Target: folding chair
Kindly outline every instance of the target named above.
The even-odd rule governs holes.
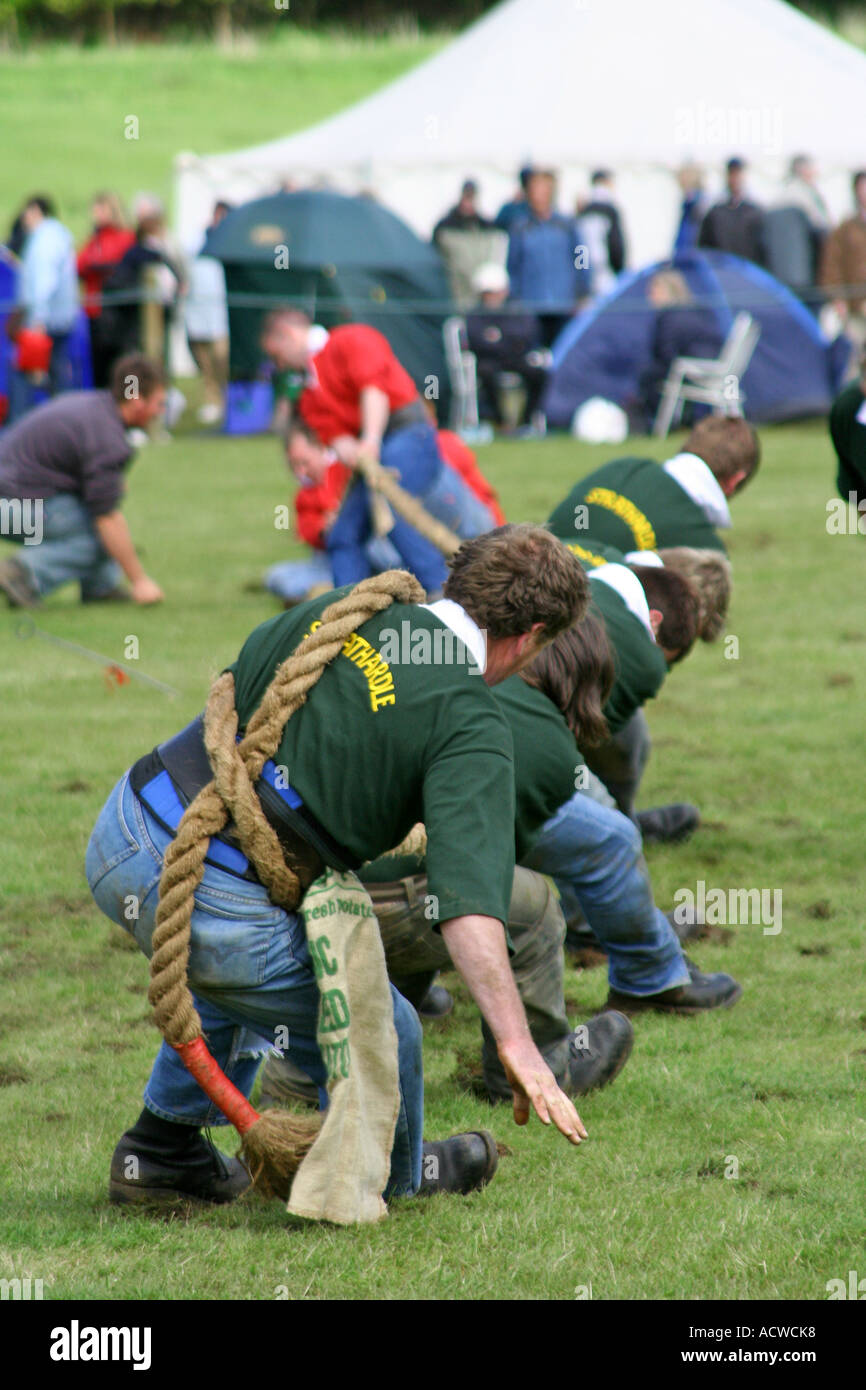
[[[674,360],[665,383],[653,427],[653,434],[658,437],[666,437],[672,425],[679,421],[684,403],[690,401],[712,405],[718,412],[742,414],[743,394],[739,384],[748,366],[760,336],[760,327],[748,312],[742,311],[736,315],[718,360],[683,357]],[[737,382],[737,394],[733,404],[728,389],[728,380],[733,377]]]
[[[452,394],[450,414],[450,426],[456,433],[477,430],[479,423],[477,389],[476,358],[467,347],[465,318],[451,315],[443,324],[443,340]]]

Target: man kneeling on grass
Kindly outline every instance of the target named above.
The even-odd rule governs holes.
[[[453,560],[444,599],[430,605],[396,603],[361,624],[288,719],[271,766],[289,769],[290,787],[279,777],[255,786],[285,852],[317,878],[327,863],[350,870],[398,845],[420,819],[427,826],[429,882],[438,900],[441,937],[487,1022],[511,1089],[516,1122],[526,1123],[531,1108],[576,1144],[587,1132],[532,1039],[509,966],[505,933],[514,867],[514,786],[511,735],[489,687],[515,673],[584,612],[589,584],[576,558],[539,527],[507,526],[465,543]],[[266,1042],[288,1043],[288,1056],[321,1088],[327,1073],[316,1038],[319,998],[302,912],[276,907],[242,854],[221,835],[213,837],[192,916],[188,979],[210,1051],[234,1085],[249,1096]],[[98,905],[150,954],[163,859],[183,807],[212,776],[198,722],[138,761],[115,787],[95,827],[87,852],[87,879]],[[109,1193],[114,1201],[232,1200],[250,1184],[243,1164],[214,1153],[199,1131],[220,1119],[174,1049],[163,1043],[147,1085],[143,1112],[115,1148]],[[400,1101],[386,1197],[429,1191],[467,1192],[490,1180],[498,1160],[491,1135],[476,1132],[429,1145],[424,1142],[421,1034],[416,1011],[392,989],[393,1018],[397,1036]],[[327,606],[347,590],[305,603],[257,627],[232,668],[239,730],[245,729],[280,664],[304,642]],[[454,633],[469,655],[465,661],[418,664],[377,655],[404,626],[436,650]],[[137,921],[127,922],[124,906],[132,894],[140,905]],[[421,1168],[424,1153],[435,1153],[438,1163]]]
[[[124,474],[134,452],[125,431],[145,427],[163,412],[166,396],[163,369],[142,354],[129,354],[115,363],[110,391],[67,392],[36,408],[8,430],[0,443],[0,508],[5,519],[24,509],[39,521],[38,528],[5,528],[1,534],[21,544],[18,556],[0,560],[0,587],[13,607],[31,607],[66,582],[79,583],[82,602],[130,599],[142,605],[161,601],[164,593],[143,569],[120,506],[125,489]],[[129,582],[129,590],[120,585],[124,574]]]

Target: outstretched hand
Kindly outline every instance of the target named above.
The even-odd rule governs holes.
[[[498,1045],[498,1053],[513,1093],[513,1109],[515,1122],[519,1125],[527,1124],[531,1107],[544,1125],[552,1123],[571,1142],[576,1145],[589,1136],[572,1102],[559,1087],[553,1074],[529,1036],[512,1043]]]

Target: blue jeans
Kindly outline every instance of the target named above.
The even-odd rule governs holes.
[[[440,454],[435,430],[424,422],[397,430],[383,440],[380,460],[383,467],[396,470],[401,486],[420,501],[429,512],[464,540],[492,528],[494,524],[491,514],[456,473],[445,465]],[[368,489],[358,479],[347,493],[328,538],[327,549],[332,562],[335,586],[357,582],[374,572],[365,548],[371,532]],[[400,557],[400,566],[414,573],[428,593],[441,589],[448,572],[441,552],[398,516],[388,538]]]
[[[275,906],[261,883],[247,881],[208,864],[193,907],[188,978],[210,1052],[235,1086],[249,1097],[262,1056],[275,1044],[319,1086],[321,1106],[327,1104],[326,1071],[316,1039],[319,993],[309,955],[303,916]],[[86,852],[86,875],[96,903],[110,919],[131,933],[149,958],[164,854],[172,837],[157,824],[132,791],[127,772],[111,793],[96,823]],[[421,1027],[416,1012],[392,986],[394,1021],[398,1039],[400,1103],[386,1196],[414,1194],[421,1182],[423,1091]],[[146,1108],[167,1120],[197,1126],[227,1123],[185,1067],[175,1049],[162,1042],[143,1096]]]
[[[268,569],[264,579],[265,587],[280,598],[292,601],[301,601],[313,586],[324,585],[329,588],[333,587],[333,568],[329,558],[325,552],[313,549],[306,560],[279,562]]]
[[[587,766],[598,776],[614,799],[618,808],[631,819],[636,822],[635,799],[652,748],[647,720],[643,709],[639,708],[618,731],[610,736],[604,743],[589,750],[586,757]]]
[[[17,559],[27,570],[33,585],[42,597],[69,581],[79,581],[82,599],[97,598],[117,587],[122,579],[122,570],[103,548],[90,515],[80,498],[71,493],[63,493],[43,501],[42,542],[37,545],[21,544]]]
[[[577,791],[545,824],[524,864],[553,878],[561,896],[563,913],[568,921],[577,904],[608,956],[610,987],[624,994],[644,996],[689,983],[689,975],[678,938],[664,914],[655,906],[638,830],[626,816]]]
[[[301,601],[313,586],[324,585],[330,588],[334,587],[333,567],[330,559],[324,551],[312,550],[307,560],[281,562],[271,567],[266,573],[264,582],[266,588],[284,600]],[[374,573],[402,566],[402,558],[390,543],[387,536],[372,538],[364,548]]]

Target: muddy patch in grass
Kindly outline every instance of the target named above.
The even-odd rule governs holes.
[[[21,1069],[13,1066],[7,1066],[0,1064],[0,1087],[5,1087],[29,1083],[30,1079],[29,1075]]]
[[[805,909],[805,915],[811,919],[818,920],[826,920],[832,917],[832,909],[828,900],[822,899],[812,904]]]

